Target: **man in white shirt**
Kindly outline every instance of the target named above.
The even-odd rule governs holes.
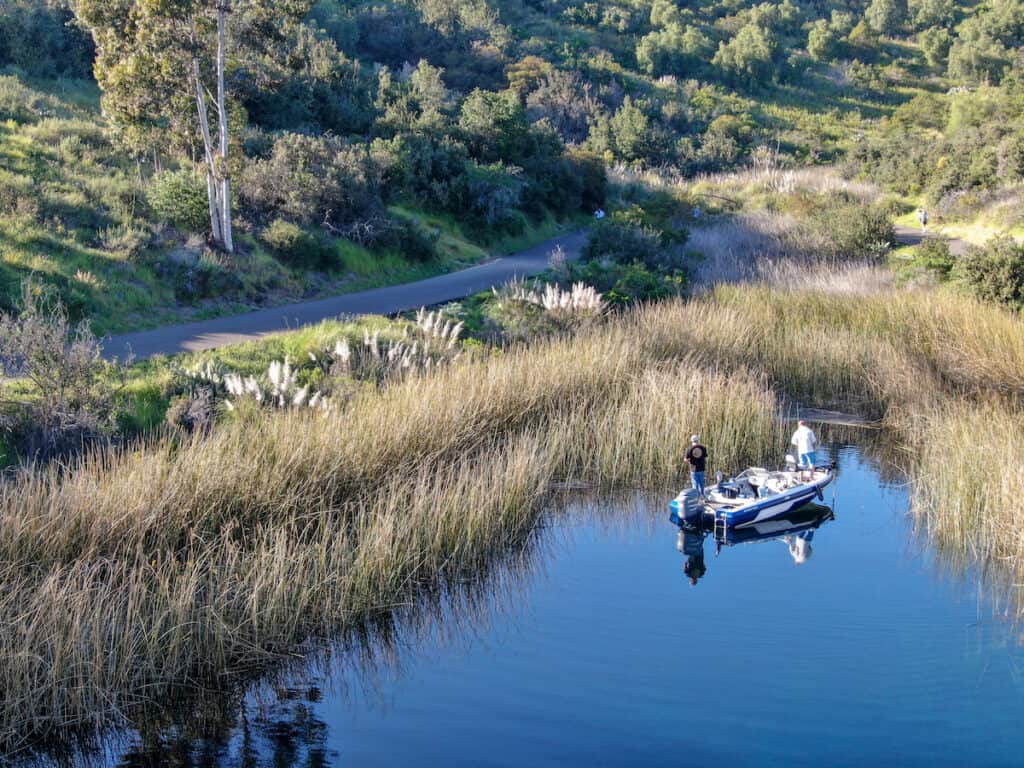
[[[795,446],[798,454],[799,464],[802,468],[814,470],[816,458],[816,450],[817,442],[815,434],[807,425],[806,420],[799,420],[797,429],[794,433],[791,440],[791,444]]]

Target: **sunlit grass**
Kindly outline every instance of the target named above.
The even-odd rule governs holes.
[[[0,654],[17,661],[0,668],[0,734],[7,739],[109,721],[134,701],[157,696],[182,679],[205,679],[255,667],[304,640],[329,633],[398,601],[412,587],[476,565],[533,529],[551,481],[585,479],[607,486],[674,485],[682,479],[682,435],[697,431],[713,440],[719,464],[759,460],[777,443],[772,420],[774,396],[758,379],[733,372],[727,376],[673,355],[660,356],[636,334],[641,326],[626,320],[571,340],[558,340],[452,366],[380,391],[363,390],[344,411],[328,414],[254,415],[184,443],[169,439],[85,457],[69,467],[32,468],[0,488],[0,561],[7,563],[0,609],[15,618],[0,629]]]
[[[770,460],[786,447],[774,416],[783,397],[805,405],[853,410],[878,419],[904,451],[915,485],[915,512],[938,541],[973,556],[999,558],[1009,573],[1024,571],[1019,472],[978,473],[979,456],[1004,468],[1021,465],[1021,396],[1024,392],[1024,331],[1020,317],[958,295],[875,286],[872,290],[822,290],[822,277],[808,271],[790,277],[784,289],[763,284],[719,287],[701,297],[640,308],[578,335],[474,357],[382,389],[362,388],[344,408],[327,414],[253,412],[221,425],[207,436],[163,438],[133,447],[102,450],[67,467],[29,468],[0,487],[0,610],[13,619],[0,627],[0,655],[14,661],[0,667],[0,735],[7,739],[109,722],[133,703],[159,697],[183,680],[213,679],[256,668],[313,638],[323,637],[407,598],[411,589],[483,567],[489,557],[522,540],[537,524],[551,483],[584,480],[605,488],[672,488],[683,480],[686,436],[697,431],[712,448],[713,470]],[[338,331],[326,325],[270,341],[275,353],[299,352]],[[256,345],[237,352],[236,365],[255,364],[261,353]]]

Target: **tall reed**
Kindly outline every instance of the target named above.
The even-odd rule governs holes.
[[[12,750],[22,739],[102,726],[190,681],[227,680],[372,616],[451,576],[485,570],[490,559],[531,536],[552,480],[591,480],[606,488],[667,485],[680,481],[686,436],[697,431],[711,448],[713,469],[762,460],[785,446],[772,419],[780,393],[811,405],[853,407],[880,418],[916,456],[915,508],[937,538],[980,556],[1003,558],[1020,571],[1024,562],[1019,472],[980,473],[972,457],[1019,467],[1023,458],[1020,397],[1024,389],[1024,335],[1020,318],[954,295],[890,291],[868,296],[750,286],[718,287],[696,300],[645,307],[577,336],[458,362],[377,392],[363,392],[337,413],[258,413],[186,442],[168,440],[86,455],[70,466],[29,468],[0,488],[0,688],[0,739]]]
[[[690,431],[705,433],[721,460],[765,455],[771,448],[774,395],[756,378],[724,375],[687,361],[652,354],[628,319],[582,335],[457,364],[358,398],[338,413],[261,412],[182,444],[167,441],[87,455],[70,466],[29,469],[0,488],[0,562],[8,563],[0,609],[14,620],[0,626],[0,685],[7,693],[0,704],[0,738],[13,745],[21,734],[43,735],[102,726],[187,680],[212,680],[260,666],[307,641],[332,634],[456,572],[483,570],[489,558],[530,535],[552,480],[589,479],[607,485],[677,482],[682,472],[680,449]]]

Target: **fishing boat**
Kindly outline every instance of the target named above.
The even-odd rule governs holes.
[[[798,468],[788,456],[786,468],[781,470],[770,470],[752,466],[729,480],[719,476],[715,484],[707,487],[703,499],[694,489],[686,489],[670,503],[670,518],[673,522],[690,521],[708,516],[713,517],[716,529],[720,526],[724,529],[739,529],[781,517],[815,500],[823,500],[823,489],[833,481],[835,474],[835,464],[817,466],[812,469]]]

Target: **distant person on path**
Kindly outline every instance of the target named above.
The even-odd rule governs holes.
[[[928,220],[928,214],[926,210],[922,208],[918,208],[918,217],[921,227],[922,233],[926,231]]]
[[[705,492],[705,477],[707,453],[707,449],[700,443],[699,436],[695,434],[691,436],[691,445],[685,456],[686,460],[690,467],[692,487],[695,489],[703,496]]]
[[[815,465],[817,440],[813,431],[808,426],[806,421],[802,419],[798,421],[798,427],[791,439],[791,444],[797,447],[798,459],[798,463],[801,468],[813,470]]]

